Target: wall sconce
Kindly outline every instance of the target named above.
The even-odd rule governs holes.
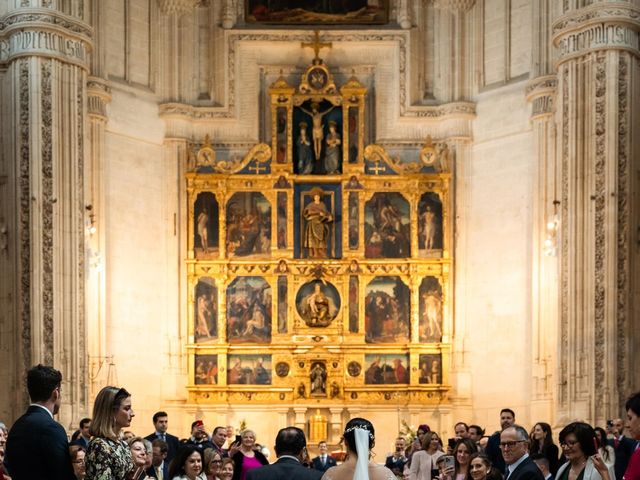
[[[558,208],[560,201],[554,199],[553,204],[554,215],[546,222],[546,238],[545,238],[543,251],[545,256],[557,256],[557,239],[559,228],[559,223]]]
[[[95,215],[93,211],[93,206],[90,204],[85,206],[85,209],[89,212],[87,226],[87,232],[91,235],[95,234],[97,230],[95,223]]]

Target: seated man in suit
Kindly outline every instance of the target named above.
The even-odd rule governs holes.
[[[7,441],[5,463],[12,480],[32,480],[36,479],[69,480],[75,479],[70,458],[69,447],[65,430],[53,417],[59,410],[61,402],[61,386],[62,376],[59,371],[49,366],[37,365],[27,372],[27,388],[32,402],[25,414],[17,420],[11,429]]]
[[[320,455],[312,459],[312,467],[317,470],[324,472],[333,466],[336,466],[337,464],[336,460],[328,454],[328,447],[326,441],[322,440],[318,444]]]
[[[528,450],[529,440],[529,435],[526,429],[518,425],[514,425],[504,429],[501,433],[499,446],[506,465],[505,480],[544,480],[542,473],[538,467],[529,456]]]
[[[303,431],[296,427],[287,427],[280,430],[277,435],[275,445],[275,450],[278,460],[273,464],[254,469],[248,471],[246,480],[319,480],[324,473],[318,470],[305,468],[302,464],[306,457],[306,439]]]
[[[168,414],[162,410],[154,414],[152,420],[155,428],[155,432],[145,437],[145,439],[153,443],[157,439],[164,441],[167,445],[167,455],[165,460],[168,465],[175,455],[177,451],[180,442],[179,441],[178,437],[172,435],[167,432],[168,428]]]
[[[169,462],[166,460],[168,451],[168,447],[167,443],[159,439],[155,439],[152,443],[152,455],[151,466],[146,471],[146,476],[160,480],[170,480],[168,470]]]

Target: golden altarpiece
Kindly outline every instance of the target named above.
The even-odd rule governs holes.
[[[271,136],[240,157],[217,152],[208,137],[190,145],[189,171],[186,175],[189,219],[187,266],[189,332],[189,397],[194,404],[289,405],[304,416],[311,442],[324,438],[335,439],[341,427],[334,414],[329,422],[323,413],[340,406],[421,405],[448,403],[452,315],[452,207],[450,155],[446,143],[422,139],[416,148],[391,152],[379,145],[365,145],[368,91],[354,76],[337,86],[329,67],[319,58],[317,46],[315,59],[295,82],[281,77],[268,88]]]

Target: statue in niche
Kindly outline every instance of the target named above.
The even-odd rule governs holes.
[[[307,110],[301,106],[300,109],[311,117],[313,122],[312,137],[313,135],[314,151],[316,160],[320,159],[321,153],[322,141],[324,137],[322,118],[336,107],[332,106],[322,112],[319,111],[319,104],[316,102],[311,102],[311,111]]]
[[[307,134],[307,126],[306,122],[300,122],[299,127],[299,134],[297,142],[298,166],[298,174],[311,174],[313,170],[313,156],[310,141]]]
[[[209,216],[205,209],[199,213],[197,220],[197,229],[198,233],[204,253],[207,254],[209,249],[208,234],[209,225],[208,224],[209,220]]]
[[[322,201],[322,197],[324,193],[321,188],[315,187],[310,191],[313,201],[306,206],[303,211],[303,216],[305,223],[303,241],[303,245],[306,250],[308,258],[327,258],[327,243],[330,231],[330,225],[334,219],[332,214],[328,211],[326,206]]]
[[[340,298],[337,289],[331,283],[324,283],[318,279],[303,285],[299,290],[296,296],[296,307],[300,316],[309,327],[326,327],[334,320],[338,313],[340,306]]]
[[[324,364],[320,362],[316,362],[312,367],[310,373],[310,393],[313,395],[326,395],[326,387],[327,373],[326,368]]]
[[[327,174],[335,174],[340,173],[340,152],[341,138],[337,131],[337,126],[336,122],[332,120],[328,122],[329,132],[326,141],[326,151],[324,159],[324,166]]]

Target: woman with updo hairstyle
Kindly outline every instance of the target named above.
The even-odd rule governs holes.
[[[128,480],[134,469],[131,453],[127,444],[122,441],[121,433],[124,428],[129,427],[134,414],[131,403],[131,395],[123,388],[107,386],[98,393],[94,405],[90,431],[92,438],[89,443],[85,459],[86,473],[85,480]]]
[[[203,472],[203,455],[201,450],[196,446],[192,444],[181,444],[174,458],[171,462],[169,469],[169,475],[167,480],[206,480],[206,476]]]
[[[375,444],[375,433],[373,425],[367,420],[363,418],[353,418],[346,425],[343,436],[347,451],[347,455],[345,460],[341,465],[333,467],[326,471],[321,480],[396,480],[394,473],[387,468],[370,461],[371,451]]]

